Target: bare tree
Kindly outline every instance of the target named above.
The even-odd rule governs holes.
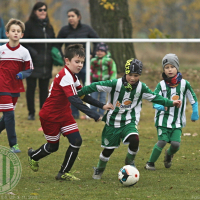
[[[128,4],[128,0],[109,0],[109,2],[106,0],[89,0],[90,6],[91,23],[93,28],[95,29],[101,38],[132,38],[132,26],[131,19],[129,16]],[[132,43],[109,43],[108,45],[113,58],[115,61],[117,65],[118,72],[123,72],[124,70],[124,65],[126,60],[133,57],[137,57],[135,55],[134,47]]]

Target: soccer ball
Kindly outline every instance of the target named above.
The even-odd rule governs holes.
[[[125,186],[132,186],[136,184],[139,180],[139,176],[140,176],[139,172],[136,167],[130,165],[126,165],[124,166],[119,170],[118,174],[118,178],[121,184],[123,184]]]

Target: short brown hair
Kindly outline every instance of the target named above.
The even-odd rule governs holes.
[[[5,27],[7,33],[8,32],[9,32],[11,25],[14,25],[12,24],[16,25],[20,26],[20,27],[22,31],[23,34],[25,30],[25,26],[23,22],[17,19],[11,18],[8,22]]]
[[[65,58],[67,58],[71,61],[72,58],[76,56],[82,57],[85,58],[85,49],[84,49],[82,44],[74,44],[67,46],[67,48],[65,50]]]

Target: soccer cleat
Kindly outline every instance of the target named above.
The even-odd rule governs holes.
[[[18,144],[14,145],[14,146],[10,148],[10,151],[14,153],[20,153],[21,151],[18,146]]]
[[[168,155],[167,150],[165,151],[164,162],[165,168],[170,168],[172,164],[172,161],[173,155]]]
[[[156,171],[154,170],[156,170],[154,162],[147,162],[144,168],[148,170]]]
[[[93,176],[92,175],[93,179],[98,179],[96,180],[101,179],[101,177],[105,169],[106,168],[99,168],[93,167],[94,171]]]
[[[28,151],[28,159],[30,167],[34,172],[37,172],[39,169],[39,162],[37,161],[33,161],[35,160],[31,159],[31,154],[34,150],[31,148],[29,148]]]
[[[72,181],[76,181],[80,180],[80,179],[76,177],[70,172],[66,173],[68,172],[62,173],[59,172],[57,176],[54,178],[57,180],[61,180]]]

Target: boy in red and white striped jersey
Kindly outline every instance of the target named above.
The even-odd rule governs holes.
[[[83,67],[85,56],[85,52],[83,46],[80,44],[76,44],[74,45],[69,45],[65,52],[65,66],[56,76],[50,87],[48,97],[42,107],[39,114],[41,123],[47,143],[43,145],[38,149],[34,151],[31,147],[28,151],[29,161],[30,166],[33,171],[38,171],[39,168],[38,161],[42,158],[58,150],[59,146],[59,140],[61,134],[67,138],[70,144],[67,150],[63,163],[59,172],[57,176],[56,175],[56,180],[79,180],[79,178],[76,178],[70,171],[75,161],[79,151],[82,141],[77,124],[72,114],[70,106],[71,104],[84,113],[95,120],[96,122],[102,120],[99,114],[95,113],[85,105],[77,95],[77,90],[80,90],[82,87],[76,75],[75,74],[79,73]],[[106,110],[113,108],[112,104],[105,105],[87,95],[81,97],[85,102],[103,109]]]
[[[3,112],[3,116],[0,120],[0,133],[6,128],[9,144],[12,152],[17,153],[21,152],[19,149],[17,142],[17,138],[15,130],[15,126],[14,109],[17,102],[18,97],[20,96],[20,92],[25,92],[23,84],[22,79],[26,78],[31,75],[33,68],[31,57],[27,49],[20,45],[19,41],[23,36],[25,28],[24,23],[19,20],[11,18],[6,26],[6,36],[9,38],[9,42],[1,46],[0,47],[0,112]]]

